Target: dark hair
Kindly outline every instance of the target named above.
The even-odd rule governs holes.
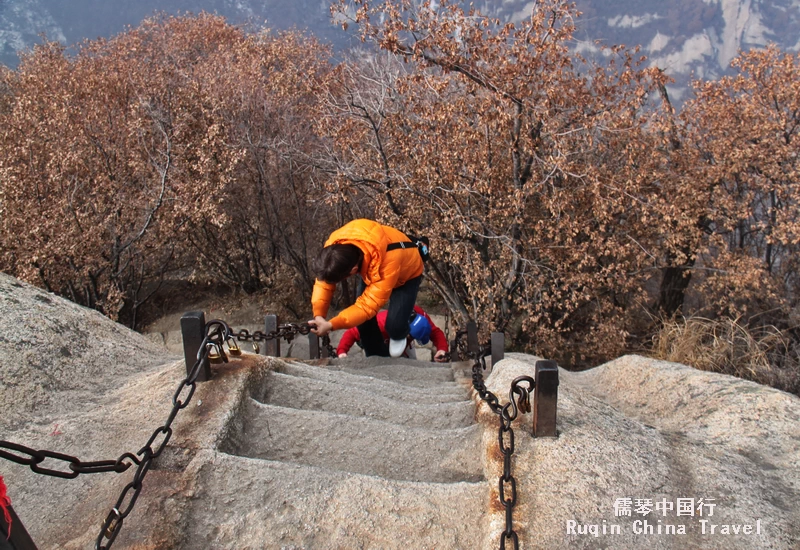
[[[318,279],[330,283],[337,283],[348,277],[353,267],[359,266],[363,258],[363,253],[358,246],[351,244],[333,244],[322,249],[319,254],[314,265],[316,273]]]

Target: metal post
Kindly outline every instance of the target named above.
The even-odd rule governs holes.
[[[321,345],[321,357],[324,358],[328,358],[330,357],[330,353],[327,345],[323,345],[322,347]],[[325,340],[330,343],[329,336],[328,334],[328,340]]]
[[[467,343],[468,351],[472,353],[478,353],[480,346],[478,340],[478,332],[477,325],[474,320],[469,320],[466,326],[467,332]]]
[[[556,423],[557,415],[557,390],[559,382],[558,377],[558,367],[555,361],[541,360],[535,363],[535,385],[533,397],[533,429],[534,437],[557,437]]]
[[[319,337],[315,334],[313,332],[309,332],[308,337],[309,343],[309,347],[310,359],[320,359],[320,352]]]
[[[504,353],[505,337],[503,332],[491,332],[491,355],[492,369],[501,360],[504,358]]]
[[[3,513],[0,513],[0,548],[5,548],[4,543],[9,544],[12,550],[38,550],[35,544],[11,505],[7,507],[11,519],[10,532],[9,537],[9,526],[6,522]]]
[[[268,356],[280,357],[280,339],[276,337],[265,341],[264,354]],[[278,328],[278,319],[277,315],[265,315],[265,334],[269,334],[272,332],[276,332]]]
[[[203,311],[193,311],[184,313],[180,320],[185,360],[187,375],[190,374],[197,361],[198,353],[205,337],[205,319]],[[211,376],[210,364],[208,360],[204,359],[196,380],[200,382],[209,380]]]
[[[453,339],[455,340],[450,341],[449,348],[450,346],[450,361],[453,362],[457,362],[460,360],[457,345],[457,340]]]

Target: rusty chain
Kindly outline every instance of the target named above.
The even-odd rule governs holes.
[[[258,331],[251,333],[246,329],[241,329],[237,332],[231,335],[239,341],[249,341],[253,343],[255,352],[259,353],[258,342],[261,342],[276,339],[283,339],[290,343],[295,338],[297,334],[308,335],[311,331],[311,326],[307,323],[287,323],[278,325],[277,329],[268,332]],[[327,349],[330,358],[336,358],[336,353],[335,348],[331,345],[330,336],[326,335],[321,338],[322,345]]]
[[[129,453],[125,453],[116,460],[112,460],[85,462],[72,456],[47,450],[38,450],[19,444],[8,441],[0,441],[0,453],[0,457],[19,464],[29,466],[31,470],[37,473],[61,478],[72,479],[81,474],[111,472],[121,473],[125,471],[131,466],[131,462],[138,464],[138,459]],[[47,459],[52,459],[64,462],[69,471],[50,468],[39,466]]]
[[[473,388],[499,418],[498,438],[500,451],[503,455],[503,475],[499,477],[498,497],[505,510],[505,529],[501,535],[499,549],[505,550],[507,540],[511,540],[514,550],[519,549],[519,538],[513,527],[513,509],[517,500],[516,481],[512,474],[511,467],[515,444],[512,422],[517,418],[518,414],[531,412],[530,396],[535,386],[535,380],[528,376],[521,376],[513,379],[509,393],[509,402],[501,406],[498,397],[486,388],[483,377],[483,372],[486,368],[485,358],[491,354],[491,345],[480,346],[478,351],[469,351],[463,337],[468,331],[458,331],[455,340],[457,349],[467,357],[474,360],[472,371]],[[527,387],[521,385],[527,383]]]
[[[223,320],[211,320],[204,326],[206,335],[197,354],[197,359],[189,373],[178,386],[172,398],[173,407],[165,423],[161,426],[156,428],[147,442],[136,454],[142,456],[132,480],[124,487],[115,505],[109,513],[103,523],[95,544],[95,550],[106,550],[111,547],[121,528],[125,519],[131,512],[138,498],[142,488],[142,483],[153,462],[164,450],[173,432],[171,426],[178,412],[189,404],[196,388],[196,381],[204,362],[209,358],[209,354],[222,349],[223,342],[232,338],[232,330]],[[161,440],[154,450],[153,446],[160,436]],[[185,389],[186,395],[180,400]],[[102,543],[107,538],[106,544]]]

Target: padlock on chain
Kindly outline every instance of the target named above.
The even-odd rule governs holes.
[[[236,342],[233,338],[229,338],[227,341],[228,348],[228,352],[233,356],[241,356],[242,352]]]
[[[223,353],[217,344],[212,342],[207,343],[207,348],[210,348],[208,354],[208,360],[213,364],[220,364],[225,362],[223,358]]]

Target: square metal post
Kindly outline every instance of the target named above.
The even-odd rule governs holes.
[[[535,385],[533,397],[533,427],[534,437],[557,437],[556,423],[557,417],[557,390],[559,382],[558,375],[558,367],[555,361],[541,360],[535,363]]]
[[[450,361],[453,362],[457,362],[460,360],[457,345],[457,340],[453,340],[449,342],[450,354]]]
[[[469,320],[466,326],[467,332],[467,343],[468,351],[472,353],[478,353],[480,346],[478,340],[478,332],[477,325],[474,320]]]
[[[321,345],[321,357],[324,358],[328,358],[330,357],[330,353],[327,345],[323,345],[322,347]],[[328,337],[329,338],[329,334]]]
[[[491,332],[491,352],[492,370],[498,362],[504,358],[505,335],[501,332]]]
[[[183,314],[180,320],[185,360],[187,375],[190,374],[197,361],[197,356],[201,346],[205,337],[205,319],[203,311],[191,311]],[[199,382],[206,381],[211,378],[211,372],[209,360],[204,359],[196,379]]]
[[[319,337],[315,334],[313,332],[309,332],[308,336],[309,344],[309,349],[310,359],[320,359],[320,350]]]
[[[264,354],[268,356],[280,357],[280,339],[276,337],[265,341]],[[278,315],[265,315],[265,334],[269,334],[272,332],[276,332],[278,328]]]

